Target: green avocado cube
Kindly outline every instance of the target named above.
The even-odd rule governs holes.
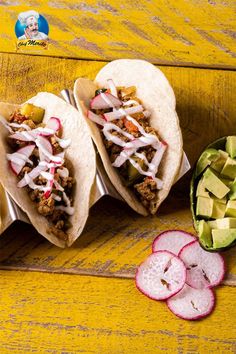
[[[228,157],[223,168],[221,172],[221,175],[228,177],[231,179],[235,179],[236,177],[236,160],[232,159],[233,158]]]
[[[229,199],[232,200],[236,200],[236,179],[234,179],[234,180],[230,186],[230,191],[228,195]]]
[[[224,204],[226,205],[227,203],[227,197],[221,198],[222,199],[217,198],[213,195],[209,196],[214,200],[212,201],[215,201],[219,203]]]
[[[236,217],[236,201],[233,200],[229,200],[227,203],[226,207],[225,216],[234,217]]]
[[[236,156],[236,136],[228,136],[226,140],[226,150],[229,154],[231,158],[235,158]]]
[[[222,169],[225,164],[226,161],[229,156],[228,153],[222,150],[218,150],[219,154],[219,156],[216,160],[211,163],[210,167],[214,169],[215,171],[220,172],[221,172]]]
[[[213,199],[213,206],[212,213],[211,217],[215,219],[222,218],[225,216],[226,206],[226,204],[225,204],[220,201],[216,199]]]
[[[225,229],[236,228],[236,218],[228,217],[224,217],[226,218],[220,218],[216,220],[213,220],[208,222],[209,226],[213,229]]]
[[[213,199],[199,196],[198,198],[197,196],[196,214],[196,215],[200,217],[207,218],[209,219],[211,217],[213,209]]]
[[[229,245],[234,241],[236,240],[236,228],[232,228],[230,229],[213,229],[212,232],[213,246],[214,248],[218,248],[225,247]]]
[[[208,248],[212,247],[212,240],[211,229],[208,223],[209,222],[203,221],[205,220],[200,220],[198,224],[198,231],[200,242],[204,247]]]
[[[211,168],[207,168],[203,175],[204,177],[203,181],[205,188],[209,191],[215,196],[220,199],[224,198],[226,195],[230,190],[217,176],[213,171]]]
[[[208,224],[211,229],[216,229],[217,227],[217,220],[210,220],[206,222],[208,223]]]
[[[20,108],[20,113],[24,116],[28,118],[34,120],[32,121],[38,124],[42,122],[45,113],[45,109],[42,108],[34,105],[30,103],[24,103]]]
[[[217,160],[220,156],[220,154],[217,149],[209,148],[202,153],[197,163],[196,168],[196,174],[197,176],[201,174],[207,166],[209,166],[212,162]]]
[[[196,196],[198,197],[200,196],[205,197],[209,197],[209,193],[206,189],[203,182],[203,178],[202,177],[198,183],[196,192]]]

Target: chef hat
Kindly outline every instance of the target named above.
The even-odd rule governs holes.
[[[30,11],[23,12],[19,14],[18,19],[22,25],[27,25],[27,26],[35,22],[35,21],[37,22],[39,18],[39,13],[33,10],[28,10]]]

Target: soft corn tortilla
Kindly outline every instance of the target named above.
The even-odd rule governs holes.
[[[38,232],[54,244],[60,247],[70,246],[78,237],[81,233],[85,225],[89,212],[91,193],[95,177],[96,169],[95,153],[92,141],[90,137],[89,130],[86,124],[78,111],[58,97],[50,93],[42,92],[27,101],[45,109],[45,114],[43,122],[46,123],[52,116],[60,118],[63,128],[63,138],[71,138],[71,144],[66,150],[65,158],[72,164],[72,175],[75,179],[75,189],[73,199],[74,213],[69,219],[72,226],[67,230],[68,240],[66,241],[59,239],[55,235],[48,233],[49,223],[46,218],[38,213],[35,203],[31,201],[27,191],[23,188],[17,188],[17,184],[18,180],[9,167],[6,157],[6,153],[12,152],[10,148],[7,144],[6,139],[9,133],[4,126],[0,123],[0,149],[2,157],[0,167],[0,182],[13,199],[28,216],[32,224]],[[19,106],[5,103],[0,103],[0,115],[8,119],[11,113]]]
[[[183,149],[182,136],[178,118],[175,109],[175,97],[172,89],[167,79],[161,71],[151,64],[142,60],[123,59],[116,60],[108,64],[99,71],[94,82],[83,78],[76,79],[74,89],[74,93],[77,105],[79,109],[84,116],[90,128],[92,137],[97,147],[102,159],[106,171],[111,181],[124,200],[137,212],[143,215],[147,215],[148,211],[138,199],[131,189],[125,186],[121,178],[117,169],[112,166],[101,136],[99,128],[91,121],[87,117],[87,112],[91,99],[94,95],[97,88],[105,87],[108,88],[107,80],[112,78],[116,86],[135,86],[137,90],[137,97],[141,99],[144,107],[151,112],[150,125],[156,129],[161,139],[167,142],[168,146],[161,163],[159,167],[158,176],[164,181],[163,188],[158,193],[158,199],[155,208],[155,212],[162,202],[167,196],[177,176],[180,166],[183,154]]]

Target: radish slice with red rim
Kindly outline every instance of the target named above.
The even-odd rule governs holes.
[[[167,306],[174,314],[182,319],[191,320],[195,320],[200,319],[208,315],[213,311],[215,303],[215,297],[213,291],[210,289],[195,289],[187,285],[186,284],[179,293],[167,300]]]
[[[193,241],[182,248],[179,254],[180,259],[184,262],[187,270],[187,274],[186,283],[192,287],[198,289],[209,288],[220,284],[224,277],[225,273],[225,266],[223,257],[218,253],[214,253],[208,252],[204,250],[200,246],[198,241]]]
[[[100,94],[96,96],[91,100],[90,107],[92,109],[105,109],[109,108],[120,107],[122,104],[122,102],[116,97],[109,93],[100,93]]]
[[[178,255],[180,251],[185,245],[190,243],[191,242],[196,240],[196,237],[184,231],[178,230],[168,230],[170,231],[165,231],[158,235],[154,240],[152,246],[152,251],[154,252],[158,251],[163,250],[169,251],[176,255]]]
[[[186,277],[186,269],[184,264],[178,257],[171,253],[166,251],[159,251],[150,255],[139,267],[136,274],[136,285],[139,290],[147,296],[152,299],[159,300],[165,300],[179,292],[183,287],[185,283]]]
[[[9,138],[15,139],[16,140],[28,142],[31,141],[35,141],[35,140],[37,136],[37,132],[33,130],[29,131],[25,131],[17,132],[9,136]]]
[[[105,124],[106,120],[102,118],[100,118],[102,117],[98,115],[89,110],[88,109],[87,116],[87,117],[95,123],[97,123],[99,125],[103,126]]]
[[[26,146],[19,149],[14,153],[10,154],[7,154],[7,159],[9,160],[12,171],[17,175],[21,172],[22,168],[24,167],[27,162],[31,164],[32,164],[32,161],[29,160],[29,158],[33,152],[35,145],[33,144],[29,144],[31,145],[26,145]]]
[[[46,127],[55,131],[55,132],[60,130],[62,127],[60,119],[55,117],[51,117],[48,121]]]

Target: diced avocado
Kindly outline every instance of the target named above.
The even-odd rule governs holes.
[[[231,200],[230,199],[227,203],[226,207],[225,216],[234,217],[236,217],[236,201]]]
[[[231,179],[222,177],[222,176],[221,174],[220,178],[223,183],[228,187],[230,188],[230,187],[233,183],[233,181]]]
[[[236,240],[236,228],[232,228],[230,229],[213,229],[212,232],[213,246],[214,248],[218,248],[225,247],[229,245],[234,241]]]
[[[200,196],[205,197],[209,197],[209,193],[210,192],[206,191],[203,181],[203,178],[201,178],[198,184],[196,192],[196,196],[198,197]]]
[[[211,168],[207,168],[203,175],[204,177],[203,181],[205,188],[213,194],[218,198],[221,199],[225,197],[226,195],[230,190],[216,175],[212,170]]]
[[[220,157],[220,153],[215,149],[211,148],[208,148],[202,153],[197,163],[196,170],[196,174],[197,176],[201,174],[204,170],[205,168],[211,164],[211,162],[215,161]]]
[[[230,186],[230,191],[228,195],[229,199],[232,200],[236,200],[236,179],[235,179]]]
[[[217,220],[210,220],[206,222],[208,223],[208,224],[211,229],[216,229],[217,227]]]
[[[236,156],[236,136],[228,136],[226,140],[226,150],[229,154],[231,158],[235,158]]]
[[[213,229],[225,229],[236,228],[236,218],[228,217],[224,217],[226,218],[220,218],[216,220],[214,220],[208,221],[208,223],[212,230]]]
[[[127,167],[128,175],[127,179],[128,181],[128,185],[131,185],[136,181],[142,176],[139,172],[132,164],[133,163],[128,162],[128,169]],[[132,156],[132,159],[139,164],[142,169],[144,166],[144,160],[141,159],[135,156]]]
[[[224,204],[226,205],[227,203],[227,198],[225,197],[221,199],[217,198],[213,195],[209,196],[215,201],[219,203]]]
[[[200,242],[203,246],[207,248],[211,248],[212,246],[212,240],[211,229],[207,222],[203,220],[200,220],[198,224],[198,231]]]
[[[211,217],[216,219],[221,218],[223,218],[225,216],[226,204],[222,203],[219,199],[213,199],[213,208]]]
[[[226,161],[229,156],[228,153],[222,150],[218,150],[219,154],[219,156],[216,160],[211,163],[210,167],[214,169],[215,171],[220,172],[221,172],[222,169],[225,164]]]
[[[233,158],[228,157],[224,166],[223,167],[222,172],[221,170],[221,175],[229,177],[231,179],[235,179],[236,177],[236,160],[232,159]]]
[[[38,124],[42,122],[44,115],[45,111],[43,108],[35,106],[35,105],[29,103],[25,103],[24,105],[20,107],[20,113],[26,117],[32,119],[33,121],[34,122]]]
[[[211,217],[213,209],[213,199],[205,197],[203,197],[199,196],[197,199],[196,211],[196,215],[200,217],[207,218],[209,219]]]

